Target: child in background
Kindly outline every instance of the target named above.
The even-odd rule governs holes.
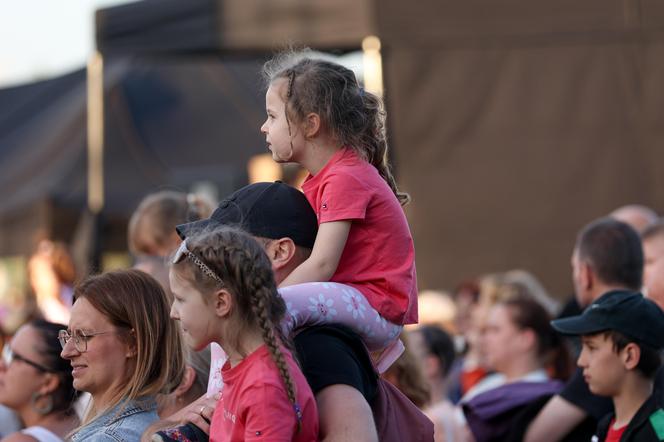
[[[213,342],[217,342],[229,358],[221,370],[224,386],[212,418],[210,432],[210,441],[276,440],[306,442],[318,440],[318,417],[314,397],[303,375],[287,347],[288,342],[281,335],[279,325],[286,311],[285,303],[277,291],[270,262],[259,244],[246,234],[232,228],[221,228],[214,231],[188,236],[175,254],[170,275],[171,288],[175,298],[171,311],[172,318],[180,321],[186,342],[196,351]]]
[[[600,421],[593,441],[636,441],[643,442],[664,440],[664,412],[659,395],[653,394],[654,379],[661,362],[659,350],[664,346],[664,314],[658,306],[638,293],[622,291],[612,291],[602,296],[591,304],[582,315],[552,321],[552,326],[561,333],[569,335],[581,335],[582,350],[577,362],[583,370],[584,377],[591,392],[597,395],[612,397],[615,411]]]
[[[417,292],[413,242],[401,204],[408,203],[408,196],[398,191],[388,163],[384,112],[379,98],[360,87],[353,72],[338,64],[309,57],[305,54],[285,54],[267,63],[264,72],[269,84],[266,96],[267,119],[261,128],[274,160],[278,162],[296,162],[310,172],[303,185],[304,192],[318,217],[319,231],[310,257],[291,273],[281,285],[280,293],[286,298],[293,319],[292,328],[319,323],[342,323],[351,327],[360,334],[370,350],[375,351],[387,348],[377,366],[382,373],[404,349],[398,338],[404,324],[417,323]]]

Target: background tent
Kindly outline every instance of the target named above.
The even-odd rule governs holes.
[[[261,63],[254,58],[225,58],[223,62],[215,55],[208,55],[194,60],[161,58],[157,60],[124,59],[109,63],[105,71],[106,119],[105,183],[107,191],[104,215],[108,221],[117,217],[122,224],[146,192],[166,187],[188,190],[195,182],[210,181],[224,194],[246,183],[246,162],[253,154],[265,152],[264,140],[258,129],[264,117],[264,100],[259,72]],[[86,204],[86,96],[85,71],[79,71],[59,78],[0,91],[0,185],[4,195],[0,202],[0,219],[3,224],[3,233],[0,237],[0,250],[4,254],[27,253],[32,245],[28,235],[40,228],[46,236],[70,239],[80,211]],[[106,232],[121,238],[106,245],[116,248],[125,246],[124,232]]]

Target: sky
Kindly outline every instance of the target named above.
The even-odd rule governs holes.
[[[72,71],[84,66],[90,54],[94,49],[94,11],[103,7],[130,2],[130,0],[0,0],[0,26],[2,37],[0,41],[0,87],[6,87],[52,77]]]

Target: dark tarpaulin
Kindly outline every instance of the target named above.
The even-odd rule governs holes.
[[[220,61],[219,56],[209,55],[195,59],[118,61],[105,68],[105,158],[104,176],[106,196],[105,213],[109,216],[128,216],[141,198],[150,191],[166,187],[188,190],[194,182],[207,181],[215,183],[222,194],[246,183],[246,162],[252,155],[266,151],[259,128],[264,116],[264,99],[260,76],[261,61],[242,59]],[[0,91],[0,186],[4,195],[0,202],[0,219],[13,219],[12,214],[48,199],[54,207],[82,209],[86,206],[86,95],[85,72],[79,71],[59,78]],[[11,241],[11,235],[6,229],[0,239],[0,251],[6,253],[4,245]],[[13,221],[8,228],[22,230]]]
[[[661,119],[664,114],[664,3],[657,1],[509,1],[489,4],[478,0],[442,3],[434,0],[411,3],[389,0],[380,5],[380,34],[384,47],[388,115],[401,187],[414,197],[407,209],[416,244],[420,288],[450,287],[465,277],[514,268],[530,269],[559,297],[571,292],[570,256],[577,231],[588,222],[625,203],[642,203],[664,213],[664,126]]]
[[[213,0],[145,0],[98,10],[96,16],[96,35],[97,47],[106,57],[118,54],[129,54],[149,53],[153,54],[202,52],[219,49],[219,3]]]
[[[98,49],[106,56],[113,56],[117,54],[194,54],[211,50],[224,53],[268,53],[292,43],[307,45],[316,49],[354,50],[359,48],[364,37],[375,33],[374,1],[367,0],[185,0],[145,0],[98,10],[96,14],[96,37]]]

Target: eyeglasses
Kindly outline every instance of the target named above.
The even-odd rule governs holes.
[[[5,367],[9,367],[13,361],[20,361],[25,363],[43,372],[54,372],[54,370],[48,368],[40,364],[30,360],[18,354],[12,350],[9,344],[5,344],[2,350],[2,359]]]
[[[222,279],[193,253],[187,249],[186,243],[186,239],[183,240],[178,249],[175,253],[172,263],[176,264],[182,261],[186,257],[188,258],[197,266],[209,277],[213,279],[223,285]]]
[[[73,339],[74,345],[77,351],[81,353],[86,352],[87,350],[88,341],[93,337],[96,336],[110,333],[114,333],[114,331],[108,331],[87,333],[79,332],[81,331],[74,332],[73,336],[66,330],[60,330],[58,334],[58,339],[63,349],[70,340]]]

